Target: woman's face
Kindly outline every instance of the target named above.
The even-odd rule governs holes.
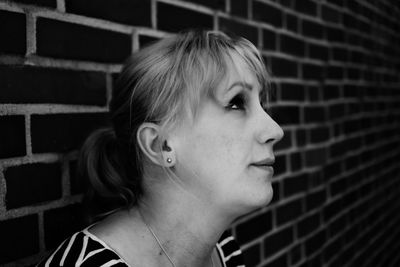
[[[180,128],[176,135],[175,143],[177,162],[175,169],[181,185],[189,193],[215,207],[221,208],[227,212],[240,215],[259,207],[268,204],[272,198],[273,192],[271,185],[273,169],[256,167],[253,163],[263,160],[274,160],[273,145],[283,137],[283,132],[279,125],[264,111],[260,103],[260,86],[255,76],[240,57],[235,54],[232,56],[236,67],[230,67],[226,78],[216,90],[216,101],[208,98],[200,107],[198,116],[192,124],[188,123]]]

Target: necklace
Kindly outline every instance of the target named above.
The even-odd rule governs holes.
[[[150,226],[149,226],[144,218],[144,217],[139,209],[138,209],[140,216],[141,216],[144,223],[156,241],[161,249],[164,253],[173,267],[177,267],[176,266],[164,248],[161,243],[159,239]],[[214,263],[212,255],[211,254],[211,259],[212,267],[214,267]]]

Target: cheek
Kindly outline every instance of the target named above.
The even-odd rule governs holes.
[[[215,133],[201,135],[196,138],[197,142],[195,150],[197,155],[195,157],[201,158],[206,168],[211,167],[215,169],[223,170],[227,171],[232,170],[237,166],[240,166],[243,160],[243,156],[245,152],[243,144],[245,143],[238,136],[234,136],[230,133],[220,132],[213,132]]]

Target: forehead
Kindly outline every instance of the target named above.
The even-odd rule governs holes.
[[[250,67],[243,57],[242,57],[236,53],[231,53],[227,61],[227,69],[226,76],[223,83],[222,89],[229,90],[233,86],[238,85],[251,90],[254,86],[260,92],[262,89],[256,77],[256,70]]]

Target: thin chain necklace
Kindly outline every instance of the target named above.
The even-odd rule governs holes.
[[[177,267],[176,266],[164,248],[161,243],[159,239],[150,226],[149,226],[144,218],[144,217],[139,209],[138,208],[139,213],[141,216],[144,223],[156,241],[161,249],[164,253],[173,267]],[[212,267],[214,267],[214,264],[212,254],[211,255],[211,259]]]

